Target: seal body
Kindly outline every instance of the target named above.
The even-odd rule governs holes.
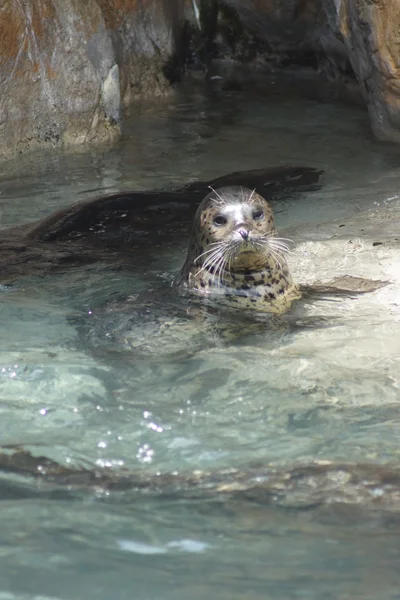
[[[265,199],[250,189],[235,186],[216,189],[205,197],[196,212],[185,262],[173,284],[182,290],[190,292],[189,302],[186,293],[178,294],[168,286],[131,296],[123,301],[116,300],[85,316],[83,325],[78,319],[80,334],[97,353],[105,343],[108,350],[122,352],[120,356],[136,362],[139,357],[157,362],[195,355],[199,351],[260,331],[260,325],[268,323],[268,332],[277,331],[277,343],[281,342],[282,327],[295,328],[326,326],[327,320],[323,317],[304,314],[301,303],[288,319],[270,318],[287,312],[294,300],[302,298],[321,299],[336,297],[354,297],[355,293],[371,292],[387,284],[383,281],[375,281],[343,275],[325,283],[294,284],[285,258],[289,240],[278,237],[271,208]]]
[[[267,201],[254,191],[244,187],[234,186],[212,190],[199,205],[195,216],[186,260],[174,284],[197,294],[233,308],[243,308],[266,312],[280,313],[288,309],[293,301],[301,295],[298,287],[294,285],[284,255],[289,249],[288,240],[279,237],[275,225],[273,213]]]

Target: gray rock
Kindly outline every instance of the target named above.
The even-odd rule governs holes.
[[[400,53],[398,41],[400,22],[400,15],[397,3],[393,0],[385,2],[378,0],[350,0],[345,2],[341,0],[322,0],[332,29],[345,45],[348,56],[367,104],[374,135],[381,140],[400,142]]]

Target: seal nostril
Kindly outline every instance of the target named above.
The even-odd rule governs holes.
[[[240,229],[239,232],[242,237],[245,241],[247,241],[249,236],[249,232],[248,231],[244,229]]]

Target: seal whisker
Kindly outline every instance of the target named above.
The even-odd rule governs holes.
[[[286,243],[277,239],[272,238],[269,242],[272,245],[276,247],[280,247],[290,249],[289,245]]]
[[[271,253],[274,260],[279,269],[282,270],[283,268],[282,264],[282,260],[284,260],[284,258],[280,253],[275,250],[271,248],[270,249]]]
[[[223,197],[211,186],[207,186],[210,188],[208,189],[211,189],[213,193],[215,193],[218,198],[219,198],[222,203],[225,203],[225,201]]]
[[[287,253],[291,253],[292,251],[287,244],[286,244],[282,242],[277,242],[274,240],[272,240],[268,243],[270,247],[277,251],[283,253],[281,254]]]
[[[262,253],[268,248],[266,238],[264,237],[260,237],[262,238],[254,238],[251,240],[252,244],[256,250],[262,252]]]
[[[291,251],[286,246],[282,246],[278,244],[277,245],[273,244],[268,244],[270,248],[271,249],[278,253],[284,258],[284,254],[286,253],[290,253]]]
[[[219,247],[221,247],[224,245],[220,242],[215,242],[209,245],[213,247],[211,247],[206,250],[197,256],[194,260],[194,262],[196,262],[202,257],[214,251]]]
[[[282,269],[282,265],[281,260],[285,261],[284,260],[284,258],[282,254],[268,244],[268,245],[264,247],[262,252],[264,256],[268,262],[271,262],[271,258],[275,263],[278,268]]]
[[[214,269],[213,276],[220,278],[220,274],[221,266],[224,262],[225,258],[225,244],[221,244],[221,246],[217,252],[207,258],[205,262],[206,263],[206,267],[209,271],[209,267]]]
[[[231,272],[231,268],[233,258],[234,260],[235,254],[235,249],[234,247],[230,247],[228,250],[228,271],[229,275]]]
[[[230,266],[232,250],[229,244],[228,243],[225,247],[224,252],[224,259],[221,270],[221,280],[222,282],[222,278],[223,272],[230,272]]]
[[[208,265],[212,264],[213,260],[219,256],[220,255],[220,251],[219,249],[215,249],[214,252],[206,257],[205,260],[200,262],[201,265],[206,268]]]
[[[213,266],[221,254],[221,250],[220,249],[216,249],[213,253],[207,256],[205,260],[200,262],[199,267],[200,267],[196,274],[196,275],[201,273],[202,272],[206,269],[208,269]],[[196,264],[195,260],[193,264]]]
[[[204,270],[214,266],[217,260],[221,255],[221,251],[218,247],[217,249],[214,249],[214,253],[208,256],[204,262],[203,263],[201,268],[196,272],[195,276],[199,275]]]
[[[210,268],[207,267],[207,271],[212,275],[213,281],[217,280],[218,282],[218,278],[217,271],[219,262],[221,259],[221,255],[215,257],[214,261],[209,266]]]
[[[215,275],[218,279],[219,284],[221,281],[222,283],[222,272],[224,269],[224,268],[226,261],[226,255],[224,254],[222,254],[218,261],[218,263],[216,267]]]
[[[294,243],[292,239],[288,238],[280,237],[276,235],[274,235],[270,237],[278,241],[288,242],[288,243],[292,244]]]
[[[221,252],[219,251],[214,254],[210,256],[204,261],[202,270],[205,269],[209,270],[212,268],[216,269],[215,268],[216,265],[221,256]]]
[[[254,188],[251,193],[247,201],[249,204],[256,190],[256,188]]]
[[[268,240],[268,244],[274,248],[282,250],[284,252],[288,252],[288,253],[292,252],[291,248],[290,248],[289,244],[293,244],[292,240],[288,238],[284,238],[273,236],[274,237],[271,236]]]

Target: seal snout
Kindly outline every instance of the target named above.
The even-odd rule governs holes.
[[[249,231],[247,229],[241,228],[238,231],[243,240],[247,242],[249,237]]]

